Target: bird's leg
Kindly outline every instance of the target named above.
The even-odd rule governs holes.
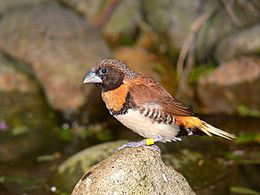
[[[145,146],[146,144],[146,139],[143,139],[143,140],[135,142],[130,142],[123,145],[118,148],[118,150],[120,150],[127,147],[134,147]]]
[[[162,138],[160,137],[156,137],[158,138],[150,138],[144,139],[140,141],[136,142],[130,142],[119,147],[118,150],[120,150],[127,147],[138,147],[143,146],[150,149],[154,150],[160,153],[161,153],[160,149],[156,144],[155,146],[155,142],[160,141],[162,141]]]

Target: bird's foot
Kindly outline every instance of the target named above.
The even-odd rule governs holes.
[[[144,140],[140,140],[142,141],[134,142],[130,142],[126,144],[124,144],[117,149],[120,150],[127,147],[131,147],[129,148],[133,147],[146,146],[146,141]]]
[[[149,139],[145,139],[137,142],[130,142],[119,147],[118,150],[120,150],[127,147],[138,147],[142,146],[146,148],[150,148],[149,149],[157,151],[158,153],[162,153],[161,152],[160,148],[156,145],[154,143],[155,140],[152,138],[147,138]]]

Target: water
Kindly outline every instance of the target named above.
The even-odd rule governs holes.
[[[205,195],[210,194],[230,194],[244,190],[249,190],[260,191],[260,166],[260,151],[259,138],[253,134],[260,134],[260,120],[255,118],[245,118],[222,116],[206,116],[202,118],[216,126],[239,135],[240,144],[224,140],[220,138],[210,138],[205,136],[191,137],[184,138],[183,142],[179,142],[164,144],[160,144],[163,154],[163,158],[164,162],[172,166],[185,176],[195,191],[199,194]],[[25,150],[25,145],[34,147],[34,150],[29,150],[26,152],[20,153],[21,155],[2,158],[0,165],[0,194],[64,194],[69,193],[58,187],[52,180],[57,166],[72,154],[88,146],[96,144],[100,141],[95,136],[91,136],[87,139],[73,137],[67,140],[59,136],[59,131],[67,131],[55,124],[48,124],[46,130],[46,124],[34,125],[28,125],[34,130],[29,133],[22,133],[19,137],[12,135],[6,136],[7,132],[1,132],[1,147],[8,146],[9,151],[14,151]],[[116,129],[110,132],[111,134],[109,138],[114,140],[121,139],[140,139],[140,137],[120,125],[114,121],[105,124],[107,129]]]

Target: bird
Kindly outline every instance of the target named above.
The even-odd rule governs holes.
[[[94,84],[100,87],[102,99],[110,113],[113,116],[126,127],[145,138],[140,141],[127,143],[118,148],[121,149],[128,147],[137,147],[141,146],[152,147],[155,151],[160,149],[154,144],[157,142],[167,143],[165,142],[181,141],[183,136],[200,135],[207,135],[211,137],[214,135],[231,140],[235,139],[234,135],[213,126],[197,117],[190,109],[166,91],[159,82],[152,78],[139,73],[133,70],[125,63],[116,59],[105,59],[96,63],[90,71],[86,75],[83,80],[83,84]]]

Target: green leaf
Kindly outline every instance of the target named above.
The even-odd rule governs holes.
[[[255,195],[260,195],[260,193],[254,190],[248,188],[236,186],[234,186],[230,188],[230,191],[236,193],[240,194]]]
[[[10,176],[0,176],[0,183],[6,182],[10,182],[22,185],[29,185],[27,186],[39,185],[43,184],[43,181],[39,180],[31,179],[22,177]]]
[[[190,78],[190,82],[193,83],[197,82],[200,78],[201,76],[206,75],[212,72],[215,68],[215,66],[210,64],[206,65],[204,65],[195,67],[192,71],[191,74]]]
[[[227,152],[226,157],[229,159],[237,163],[242,164],[260,164],[260,159],[254,158],[253,159],[248,157],[249,156],[240,156],[233,153],[228,153]],[[259,152],[255,153],[257,154],[252,154],[256,157],[260,156],[259,155]]]
[[[237,136],[236,143],[240,144],[244,144],[253,142],[260,143],[260,134],[258,133],[241,133]]]
[[[17,127],[13,128],[11,132],[13,136],[14,135],[15,136],[23,134],[28,132],[28,128],[24,126],[19,126],[21,127]]]
[[[55,153],[48,155],[46,155],[38,156],[37,159],[38,162],[47,162],[55,160],[59,158],[60,158],[60,153],[56,152]]]

